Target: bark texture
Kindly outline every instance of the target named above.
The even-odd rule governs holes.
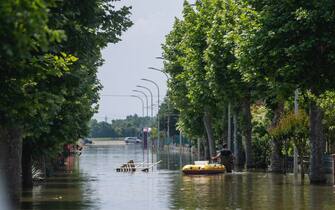
[[[237,120],[237,115],[235,114],[233,114],[233,139],[234,153],[233,151],[235,158],[234,162],[235,166],[239,166],[241,165],[240,160],[241,150],[240,152],[240,147],[237,134],[238,125]]]
[[[310,170],[310,182],[316,184],[321,183],[325,183],[326,179],[323,166],[323,156],[325,148],[325,142],[323,136],[323,124],[322,126],[323,113],[321,109],[317,106],[315,102],[311,102],[310,105],[310,141],[311,147]]]
[[[243,121],[242,136],[245,143],[246,161],[246,167],[249,168],[253,168],[254,166],[254,160],[252,146],[252,119],[250,106],[251,106],[250,96],[246,96],[243,101],[242,105]]]
[[[201,140],[199,137],[197,140],[197,146],[198,160],[201,160]]]
[[[208,143],[210,156],[214,156],[216,153],[215,144],[215,140],[213,138],[212,124],[211,120],[211,116],[208,110],[205,110],[203,119],[204,125],[206,130]]]
[[[203,154],[204,159],[209,160],[210,158],[209,146],[207,138],[202,139],[205,141],[202,142],[203,146],[203,151],[204,149]]]
[[[4,179],[5,190],[6,190],[8,197],[13,209],[17,208],[19,204],[21,193],[21,166],[22,144],[22,138],[21,129],[12,127],[0,127],[0,178]]]
[[[228,104],[227,119],[228,123],[227,128],[227,141],[228,149],[231,150],[232,150],[232,145],[231,130],[232,132],[231,127],[231,105],[230,103]]]

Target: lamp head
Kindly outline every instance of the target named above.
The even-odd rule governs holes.
[[[148,67],[148,69],[160,71],[163,71],[160,69],[152,67]]]

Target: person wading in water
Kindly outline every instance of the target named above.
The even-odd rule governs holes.
[[[211,158],[212,160],[216,161],[225,166],[226,170],[226,172],[230,173],[232,172],[233,164],[234,157],[232,153],[228,148],[226,143],[223,144],[223,149],[218,152],[217,155]]]

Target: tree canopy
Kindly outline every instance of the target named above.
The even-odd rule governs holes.
[[[20,195],[21,159],[22,138],[23,142],[24,159],[29,160],[32,154],[39,156],[53,154],[61,149],[64,143],[76,141],[89,133],[88,122],[96,111],[99,97],[98,91],[102,88],[96,76],[98,67],[103,63],[101,50],[109,44],[118,42],[123,32],[133,24],[129,18],[131,8],[127,7],[116,8],[113,0],[84,0],[79,2],[75,0],[61,1],[49,0],[45,1],[35,0],[30,1],[26,0],[19,1],[5,0],[0,3],[0,87],[1,91],[0,110],[0,151],[0,172],[9,171],[3,176],[7,177],[8,188],[13,200],[18,200]]]
[[[176,19],[173,29],[167,36],[163,45],[164,69],[171,77],[169,81],[169,96],[175,107],[180,113],[178,121],[179,126],[192,139],[205,137],[208,141],[207,146],[211,147],[211,142],[214,137],[214,144],[224,141],[232,143],[234,149],[239,148],[240,142],[244,148],[247,166],[253,166],[253,156],[261,153],[252,149],[268,148],[268,144],[264,139],[272,143],[272,157],[271,162],[275,163],[275,157],[280,157],[281,150],[279,145],[267,134],[268,127],[275,128],[290,126],[289,136],[297,134],[292,131],[292,126],[302,128],[309,122],[308,129],[298,129],[302,137],[292,139],[306,139],[307,135],[310,142],[311,182],[317,183],[325,181],[322,169],[322,157],[325,151],[324,130],[328,143],[332,135],[332,115],[329,111],[333,105],[332,96],[334,89],[334,48],[334,2],[329,0],[294,2],[286,0],[275,1],[259,0],[248,1],[240,0],[204,0],[198,1],[194,4],[184,3],[183,19]],[[309,120],[291,117],[294,92],[299,89],[301,96],[300,102],[304,113],[309,113]],[[253,108],[267,106],[265,121],[270,123],[254,123],[259,109]],[[295,145],[302,145],[296,140]],[[236,154],[243,154],[238,150]],[[233,131],[233,139],[230,138]]]

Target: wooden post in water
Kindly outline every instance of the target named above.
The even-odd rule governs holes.
[[[335,154],[332,155],[333,162],[332,166],[333,178],[333,183],[335,187]]]

